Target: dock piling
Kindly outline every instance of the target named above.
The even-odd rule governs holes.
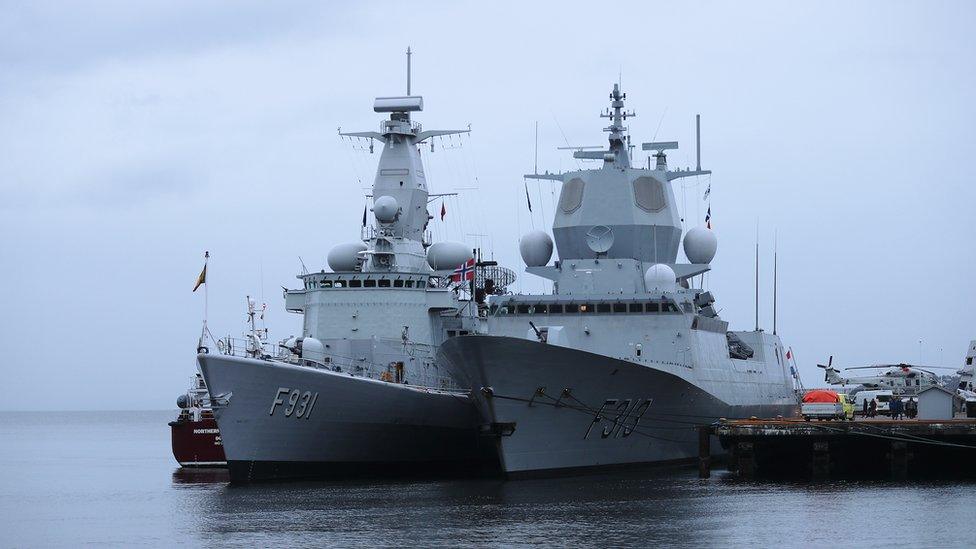
[[[707,425],[698,426],[699,444],[699,478],[705,479],[710,478],[710,449],[711,427]]]

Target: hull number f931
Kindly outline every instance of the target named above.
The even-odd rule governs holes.
[[[299,388],[292,389],[285,387],[279,387],[276,393],[270,410],[269,415],[273,416],[277,408],[281,407],[285,417],[303,418],[309,419],[318,396],[318,392],[307,391],[303,392]]]

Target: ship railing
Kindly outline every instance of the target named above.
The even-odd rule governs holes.
[[[381,364],[368,361],[362,358],[345,356],[334,353],[325,354],[320,360],[312,360],[304,359],[278,344],[263,342],[260,350],[252,349],[250,340],[227,336],[217,341],[218,351],[221,355],[277,361],[297,365],[343,373],[356,377],[361,377],[394,383],[398,382],[395,364]],[[434,372],[412,372],[399,382],[407,385],[448,390],[463,390],[452,377]],[[424,347],[419,352],[428,357],[432,355],[432,347],[424,345],[414,345],[414,347]]]
[[[217,341],[217,351],[223,355],[240,357],[245,358],[279,358],[287,355],[287,351],[281,348],[276,344],[262,340],[260,349],[254,347],[251,340],[227,336]]]
[[[416,371],[404,374],[404,379],[398,380],[395,363],[385,364],[374,363],[361,358],[351,357],[334,354],[327,354],[320,360],[301,359],[293,354],[286,362],[319,369],[325,369],[335,372],[347,374],[354,377],[360,377],[393,383],[400,383],[412,386],[459,391],[463,389],[451,377],[432,372],[424,372]]]

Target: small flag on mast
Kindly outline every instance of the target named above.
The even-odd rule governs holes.
[[[440,213],[440,217],[441,221],[443,221],[445,217],[447,212],[446,207],[443,201],[442,202],[442,207]]]
[[[367,205],[364,205],[364,210],[362,220],[362,226],[365,227],[367,222]]]
[[[530,198],[529,193],[527,187],[527,183],[525,183],[525,192],[527,201],[528,209],[531,214],[532,211],[532,207]]]
[[[708,184],[703,196],[703,200],[707,200],[710,195],[711,186],[710,183]]]
[[[787,360],[791,360],[793,355],[792,354],[792,350],[793,349],[789,348],[786,354],[786,358]]]
[[[710,221],[711,217],[710,210],[710,206],[709,204],[705,218],[706,227],[711,230],[711,225]]]
[[[209,257],[209,250],[205,254],[205,264],[193,288],[194,293],[201,285],[206,283],[207,265],[207,260]]]

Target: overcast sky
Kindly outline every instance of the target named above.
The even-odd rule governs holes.
[[[694,165],[694,115],[701,112],[703,167],[713,170],[711,204],[719,249],[709,281],[723,315],[737,330],[754,327],[754,250],[757,228],[762,252],[761,325],[772,329],[772,250],[775,237],[779,251],[779,334],[794,350],[807,385],[823,382],[815,363],[832,354],[841,366],[899,360],[958,366],[976,332],[974,287],[976,67],[976,4],[971,2],[573,3],[429,3],[147,2],[0,2],[0,332],[4,344],[2,409],[170,409],[191,375],[203,310],[203,292],[190,293],[206,249],[212,254],[209,288],[210,325],[217,336],[242,332],[245,294],[264,296],[273,339],[298,332],[301,318],[284,312],[280,286],[296,287],[300,261],[318,271],[332,245],[357,240],[364,199],[378,157],[338,138],[336,130],[375,130],[382,116],[371,112],[372,97],[404,93],[404,49],[414,48],[413,92],[425,97],[425,129],[472,127],[471,136],[438,143],[434,154],[425,149],[431,192],[461,192],[447,202],[448,222],[434,225],[435,236],[475,243],[521,273],[516,238],[527,230],[551,225],[554,186],[530,182],[535,213],[526,212],[521,174],[532,171],[534,124],[539,121],[539,169],[560,170],[576,165],[558,146],[604,144],[599,113],[618,77],[638,118],[629,121],[634,142],[679,139],[683,148],[669,157],[672,166]],[[688,228],[700,223],[706,206],[700,198],[708,179],[683,179],[674,188]],[[542,286],[524,273],[514,289],[536,290]]]

